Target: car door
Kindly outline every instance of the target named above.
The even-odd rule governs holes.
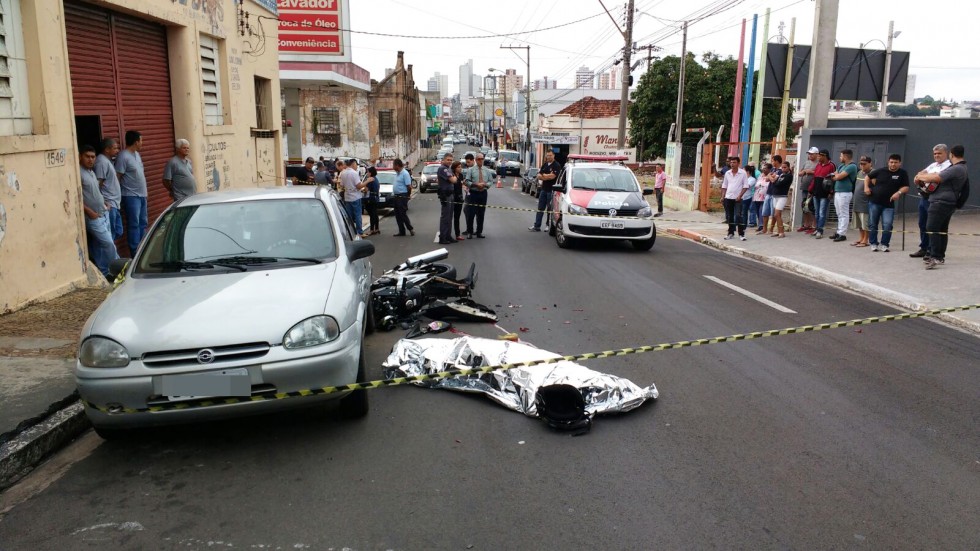
[[[568,191],[567,187],[568,177],[568,169],[563,166],[553,186],[552,205],[552,228],[554,223],[560,220],[566,204]]]
[[[351,261],[345,255],[346,265],[349,271],[348,275],[356,284],[359,295],[367,308],[371,282],[372,268],[369,258],[364,258]],[[333,194],[329,197],[329,207],[341,222],[340,233],[342,249],[346,252],[347,245],[363,238],[356,236],[353,222],[341,204],[337,195]]]

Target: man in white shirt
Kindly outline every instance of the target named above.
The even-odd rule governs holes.
[[[926,230],[926,223],[928,216],[929,198],[922,186],[922,182],[916,179],[915,183],[919,194],[920,199],[918,207],[918,224],[920,232],[920,239],[919,250],[909,255],[910,257],[917,258],[929,257],[930,244],[929,235]],[[944,144],[936,144],[933,149],[933,154],[934,162],[924,169],[924,172],[932,174],[938,174],[950,166],[948,147]]]
[[[363,236],[362,217],[362,210],[361,201],[366,184],[362,182],[358,172],[358,165],[357,160],[352,158],[348,162],[346,167],[341,173],[340,178],[343,188],[343,194],[344,204],[358,236]]]
[[[728,223],[728,233],[725,239],[733,239],[736,229],[741,240],[745,241],[746,220],[741,215],[741,200],[747,189],[748,178],[746,172],[740,169],[740,157],[728,157],[728,163],[730,168],[724,175],[722,184],[723,196],[723,204],[725,211],[726,222]]]

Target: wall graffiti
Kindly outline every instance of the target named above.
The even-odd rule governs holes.
[[[221,189],[222,185],[227,183],[230,177],[230,165],[226,157],[226,153],[229,148],[228,142],[221,140],[207,143],[206,148],[206,154],[204,162],[205,181],[207,191],[215,191]]]
[[[7,223],[7,219],[5,207],[0,202],[0,242],[1,244],[5,236]]]

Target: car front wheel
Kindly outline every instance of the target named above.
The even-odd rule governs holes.
[[[646,251],[650,250],[653,246],[655,242],[656,238],[656,229],[654,226],[652,235],[649,239],[641,240],[632,240],[631,245],[637,250],[642,251]]]
[[[369,410],[369,406],[367,390],[363,389],[350,391],[350,394],[342,399],[339,407],[340,415],[345,418],[350,419],[358,418],[366,416]],[[357,382],[363,382],[366,378],[366,371],[363,350],[363,346],[359,355],[357,377]]]
[[[565,235],[563,228],[563,220],[558,220],[557,222],[553,223],[551,231],[553,232],[558,246],[563,249],[572,248],[575,244],[576,240],[575,239]]]

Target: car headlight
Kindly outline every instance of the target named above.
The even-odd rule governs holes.
[[[640,209],[637,213],[637,217],[642,218],[648,218],[652,216],[653,212],[651,207],[645,207]]]
[[[118,368],[127,366],[130,362],[130,356],[125,347],[117,342],[103,337],[92,337],[85,340],[80,346],[78,356],[80,362],[84,367],[101,368]]]
[[[583,215],[589,214],[587,208],[572,204],[569,204],[568,209],[570,214]]]
[[[338,323],[334,318],[324,315],[309,318],[294,325],[284,336],[283,345],[285,349],[299,349],[324,344],[338,338],[340,332]]]

